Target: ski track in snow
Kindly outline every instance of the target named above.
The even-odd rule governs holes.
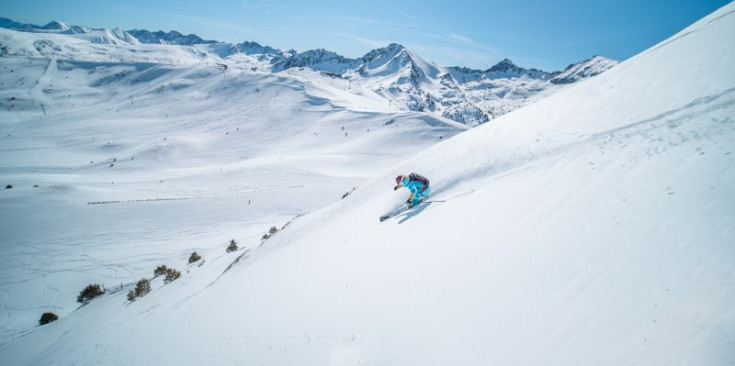
[[[232,193],[212,195],[166,198],[158,198],[138,199],[114,201],[95,201],[86,203],[89,205],[101,205],[106,204],[129,203],[151,202],[164,201],[190,200],[197,199],[217,198],[233,196],[234,195],[249,194],[256,192],[286,190],[304,188],[303,184],[293,186],[271,187],[264,188],[252,189]]]
[[[493,160],[478,166],[463,174],[454,175],[451,179],[443,181],[434,191],[433,197],[443,197],[443,192],[452,191],[461,186],[472,185],[478,179],[482,180],[493,179],[515,172],[529,164],[568,152],[576,148],[583,149],[583,146],[595,146],[604,154],[606,150],[613,148],[619,150],[628,145],[616,145],[619,135],[629,139],[634,136],[646,142],[644,153],[649,158],[667,151],[670,147],[677,146],[691,140],[708,139],[699,131],[711,131],[717,134],[731,132],[735,127],[733,120],[726,112],[730,111],[735,104],[735,89],[729,89],[717,94],[699,98],[683,106],[644,120],[633,122],[621,127],[596,133],[571,143],[534,151],[520,151],[514,154],[512,159],[501,161]],[[721,120],[711,120],[703,127],[700,123],[690,127],[686,122],[719,111],[725,112]],[[457,196],[471,193],[470,190]]]
[[[45,90],[49,89],[50,87],[51,80],[55,77],[57,69],[57,62],[55,57],[53,57],[48,61],[48,65],[43,74],[38,80],[36,84],[31,91],[31,95],[35,106],[42,109],[44,112],[44,116],[46,113],[46,107],[53,104],[45,94]]]

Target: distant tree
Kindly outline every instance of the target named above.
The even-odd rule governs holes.
[[[136,286],[134,290],[130,290],[127,296],[129,301],[133,301],[138,298],[147,295],[151,290],[150,281],[144,278],[137,282]]]
[[[226,252],[229,253],[237,250],[238,248],[238,246],[235,240],[233,239],[232,239],[229,244],[230,245],[226,248]]]
[[[201,257],[197,252],[193,252],[190,256],[188,261],[189,263],[193,263],[200,260],[201,258]]]
[[[165,265],[159,265],[154,271],[154,277],[157,277],[165,274],[168,269]]]
[[[58,320],[58,316],[55,314],[51,312],[45,312],[47,313],[43,313],[39,321],[39,325],[45,325],[54,321]]]
[[[278,229],[274,226],[272,226],[269,230],[269,232],[263,235],[262,240],[265,240],[269,238],[273,235],[278,232]]]
[[[102,295],[105,291],[100,285],[96,284],[90,284],[83,290],[82,290],[78,296],[77,301],[81,303],[86,303],[94,298]]]
[[[168,283],[172,282],[180,277],[181,275],[180,271],[176,270],[172,268],[168,268],[165,273],[164,283]]]
[[[344,199],[350,195],[350,194],[356,190],[356,187],[353,187],[352,190],[347,192],[342,195],[342,199]]]

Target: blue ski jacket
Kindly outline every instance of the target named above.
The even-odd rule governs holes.
[[[414,204],[417,204],[423,199],[427,197],[431,194],[431,188],[418,181],[411,181],[408,176],[405,176],[401,184],[394,188],[397,189],[402,187],[406,187],[411,191],[411,195],[407,200]]]

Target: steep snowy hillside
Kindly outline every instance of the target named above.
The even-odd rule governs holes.
[[[241,339],[242,327],[215,321],[220,345],[238,338],[237,346],[222,346],[239,356],[244,343],[249,355],[236,361],[287,364],[308,358],[316,363],[443,365],[447,364],[586,365],[725,365],[735,362],[735,308],[735,256],[732,209],[735,205],[735,120],[735,48],[729,36],[735,32],[735,5],[731,4],[646,52],[589,81],[440,144],[351,196],[342,205],[299,220],[186,306],[178,320],[209,311],[245,314],[238,319],[248,338]],[[393,175],[415,170],[431,177],[436,201],[381,224],[375,219],[408,194],[390,192]],[[174,320],[164,323],[176,329]],[[683,75],[679,70],[697,70]]]
[[[443,68],[421,58],[401,45],[395,44],[371,51],[361,58],[351,60],[331,51],[321,49],[299,52],[292,50],[286,52],[252,42],[237,44],[208,41],[191,34],[185,36],[178,32],[135,30],[126,31],[101,29],[97,30],[52,22],[43,27],[19,23],[0,17],[0,27],[26,32],[65,34],[94,43],[120,45],[129,52],[122,52],[118,49],[110,50],[113,55],[123,53],[126,57],[115,57],[116,61],[185,63],[200,62],[236,64],[243,68],[292,73],[308,69],[307,74],[315,71],[348,81],[344,90],[359,94],[367,93],[373,96],[379,96],[395,110],[418,111],[448,118],[470,126],[476,126],[557,92],[569,84],[602,73],[618,63],[600,56],[569,66],[566,70],[552,73],[519,67],[506,59],[484,71],[457,67]],[[140,43],[151,45],[183,46],[183,53],[195,52],[198,58],[183,61],[158,57],[141,60],[135,47],[131,49],[127,45]],[[3,49],[2,54],[17,55],[41,55],[58,54],[60,50],[56,40],[43,39],[43,45],[34,51]],[[84,58],[85,50],[81,47],[76,54],[67,57]]]

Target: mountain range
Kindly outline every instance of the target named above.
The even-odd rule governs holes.
[[[313,70],[329,77],[347,80],[349,88],[359,93],[368,90],[386,99],[392,107],[401,110],[425,112],[451,119],[471,126],[476,126],[553,94],[568,85],[599,74],[615,66],[618,62],[598,55],[568,66],[565,70],[550,72],[517,66],[507,58],[485,70],[477,70],[464,67],[443,67],[422,58],[402,45],[396,44],[373,50],[358,59],[347,58],[326,49],[318,49],[299,52],[292,50],[285,51],[251,42],[233,44],[204,39],[194,34],[185,35],[176,31],[162,31],[107,29],[94,29],[53,21],[43,26],[19,23],[7,18],[0,18],[0,27],[25,32],[48,33],[81,37],[93,43],[121,45],[157,45],[187,47],[200,53],[199,58],[216,59],[222,64],[243,61],[243,55],[250,56],[248,68],[273,72]],[[82,58],[77,49],[64,52],[63,47],[53,45],[53,41],[48,40],[30,50],[11,50],[2,47],[2,54],[31,54],[62,53]]]

